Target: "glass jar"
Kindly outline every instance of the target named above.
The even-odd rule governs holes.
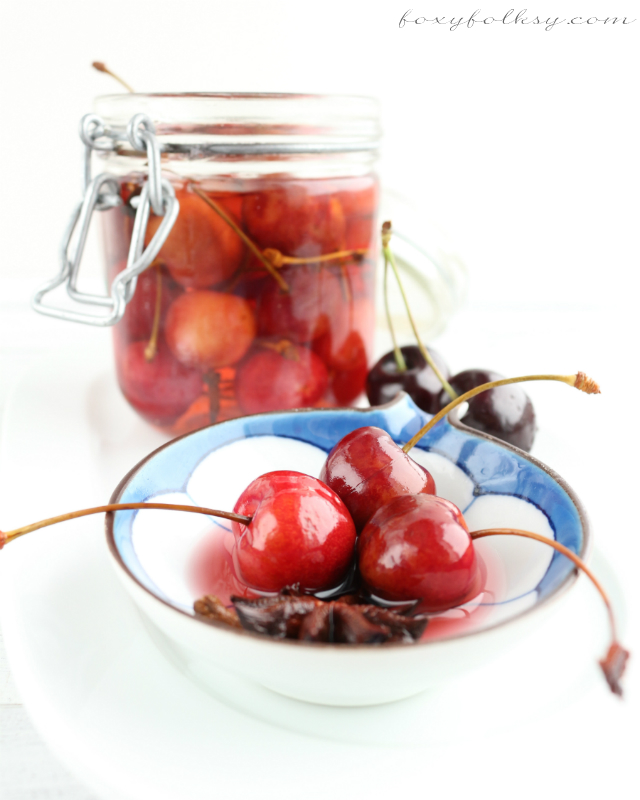
[[[118,382],[126,399],[147,421],[175,435],[239,415],[300,407],[353,405],[363,389],[373,344],[378,182],[373,170],[380,134],[377,101],[359,97],[267,94],[202,94],[146,95],[133,94],[98,97],[94,109],[112,131],[124,131],[131,117],[142,112],[152,119],[161,153],[162,177],[171,181],[180,207],[176,222],[155,260],[141,275],[121,321],[113,329]],[[146,154],[134,150],[123,135],[112,150],[99,153],[102,170],[117,177],[122,205],[102,212],[104,251],[108,282],[126,267],[138,196],[148,175]],[[149,241],[162,219],[151,214],[144,243]]]

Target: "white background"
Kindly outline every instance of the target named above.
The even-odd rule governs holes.
[[[451,30],[445,25],[397,26],[402,15],[468,17],[478,6],[465,0],[287,1],[113,0],[109,3],[40,0],[5,5],[0,20],[1,97],[0,270],[0,351],[3,366],[0,400],[23,360],[43,349],[64,346],[71,355],[76,343],[105,334],[35,317],[26,309],[31,291],[55,272],[59,238],[81,187],[81,148],[76,125],[96,94],[118,92],[116,83],[89,68],[92,60],[102,60],[140,91],[280,91],[367,94],[380,98],[385,138],[380,170],[383,183],[405,194],[455,239],[470,268],[470,300],[438,343],[453,367],[488,366],[512,375],[534,370],[572,372],[582,368],[603,383],[603,398],[565,398],[558,386],[534,391],[541,430],[536,456],[548,461],[573,484],[589,509],[599,545],[615,568],[628,599],[630,620],[637,605],[638,524],[634,516],[638,446],[634,408],[637,392],[638,187],[640,183],[638,91],[640,68],[640,3],[627,0],[529,2],[528,17],[617,16],[638,20],[629,25],[534,26],[491,24]],[[13,779],[7,797],[44,797],[61,778],[53,770],[32,784],[24,772]],[[502,16],[512,5],[492,0],[482,4],[480,16]],[[26,733],[32,759],[44,757]]]
[[[102,3],[35,0],[28,3],[7,3],[1,19],[2,97],[2,275],[30,274],[36,282],[54,272],[58,240],[79,189],[81,149],[75,129],[96,94],[120,91],[117,84],[88,65],[102,59],[139,91],[262,90],[368,94],[381,98],[385,140],[381,171],[383,181],[424,204],[425,211],[460,241],[474,270],[473,297],[512,301],[524,290],[529,301],[591,303],[624,295],[636,266],[635,227],[638,217],[637,86],[640,4],[627,0],[531,2],[529,17],[626,16],[639,21],[626,26],[561,24],[546,32],[542,25],[482,25],[450,31],[445,25],[397,25],[404,12],[413,5],[412,16],[468,17],[478,5],[461,0],[283,2],[198,0]],[[482,5],[482,16],[502,16],[512,3],[492,0]]]

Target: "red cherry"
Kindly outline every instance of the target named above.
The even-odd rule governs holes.
[[[358,544],[359,569],[363,579],[374,594],[390,601],[421,600],[420,610],[438,611],[455,607],[479,592],[480,573],[473,543],[460,510],[452,503],[442,498],[431,495],[420,494],[398,497],[379,509],[368,522],[360,536]]]
[[[257,349],[244,360],[237,369],[235,383],[236,398],[243,412],[249,414],[285,409],[305,407],[313,405],[321,398],[326,389],[328,380],[327,371],[322,361],[308,348],[284,342],[281,348],[273,342],[274,349],[268,348],[269,343],[263,343],[263,348]]]
[[[282,182],[272,189],[246,195],[243,204],[244,221],[249,235],[261,248],[274,248],[289,256],[307,257],[329,253],[345,249],[345,218],[341,203],[337,196],[311,193],[316,187],[310,181],[305,184],[297,182]]]
[[[376,221],[374,215],[368,216],[355,216],[347,219],[346,232],[346,249],[352,250],[369,249],[373,246],[376,233],[375,226]]]
[[[347,217],[364,217],[376,214],[378,195],[378,185],[376,179],[368,177],[352,178],[342,181],[336,181],[337,196]]]
[[[365,298],[372,307],[375,305],[375,280],[376,270],[373,261],[366,259],[356,259],[347,261],[345,266],[346,276],[350,294],[354,299]]]
[[[260,336],[281,336],[302,344],[307,343],[328,332],[332,310],[345,304],[343,290],[338,276],[333,269],[321,266],[317,265],[298,265],[282,269],[280,273],[289,286],[289,292],[283,292],[272,279],[266,286],[264,293],[257,298],[256,314],[258,321],[258,331]]]
[[[334,305],[331,311],[329,328],[326,333],[314,341],[313,348],[326,364],[329,371],[330,399],[339,405],[346,405],[352,402],[363,392],[368,371],[369,355],[366,344],[373,340],[374,310],[373,302],[368,297],[357,297],[347,302],[343,299],[340,305]]]
[[[158,266],[147,269],[138,277],[135,291],[131,299],[127,304],[123,320],[118,324],[117,329],[128,341],[136,340],[145,338],[149,339],[152,334],[158,284],[157,269],[161,269],[162,276],[161,283],[160,331],[164,329],[164,322],[169,306],[183,291],[167,273],[165,266]],[[126,260],[119,263],[117,270],[113,271],[112,278],[126,267]]]
[[[186,190],[180,190],[175,193],[181,207],[178,217],[158,256],[166,263],[173,278],[184,287],[200,289],[211,287],[231,277],[242,261],[244,246],[237,233],[201,198]],[[241,214],[242,200],[241,195],[227,195],[214,198],[229,215],[239,222]],[[149,242],[162,221],[162,217],[150,216],[145,242]]]
[[[352,331],[337,354],[330,380],[330,388],[337,405],[347,405],[353,402],[364,390],[368,368],[368,360],[365,345],[361,334],[357,331]]]
[[[377,184],[373,184],[367,179],[363,185],[339,192],[338,196],[346,217],[346,249],[369,249],[374,245],[376,233],[376,221],[375,217],[377,206]]]
[[[423,494],[435,495],[435,483],[431,474],[402,451],[387,432],[377,427],[369,426],[356,429],[341,439],[330,452],[319,477],[341,497],[353,517],[357,530],[361,530],[377,510],[394,498],[403,495]]]
[[[183,413],[203,390],[202,377],[198,372],[187,368],[174,359],[161,341],[152,360],[146,361],[145,352],[148,342],[144,340],[135,342],[122,348],[116,361],[117,374],[120,387],[126,399],[143,417],[153,424],[164,426],[171,424]]]
[[[251,307],[244,299],[235,295],[201,290],[186,293],[175,300],[168,310],[165,325],[165,336],[170,350],[181,363],[205,371],[234,364],[242,358],[248,350],[255,335],[256,322]]]
[[[356,534],[353,522],[340,498],[319,480],[300,473],[289,471],[278,471],[265,474],[254,481],[245,489],[234,507],[234,512],[253,517],[248,527],[234,522],[232,526],[236,539],[234,562],[239,575],[246,584],[260,591],[275,592],[298,582],[302,591],[309,592],[330,589],[339,585],[345,577],[353,562]]]

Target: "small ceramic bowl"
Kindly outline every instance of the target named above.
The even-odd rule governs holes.
[[[571,562],[544,544],[516,537],[496,536],[475,541],[486,572],[485,590],[470,603],[432,618],[422,639],[416,644],[352,645],[276,640],[194,616],[193,601],[206,592],[206,571],[201,568],[216,541],[230,529],[225,521],[188,513],[153,510],[118,512],[107,517],[107,539],[117,573],[136,604],[186,673],[211,686],[220,667],[282,694],[315,703],[354,706],[388,702],[418,693],[493,657],[539,622],[576,578]],[[329,450],[348,432],[365,424],[385,428],[398,444],[407,441],[429,418],[405,394],[386,406],[368,409],[306,410],[261,414],[220,423],[176,439],[149,455],[125,477],[112,496],[112,502],[176,502],[230,510],[249,481],[270,470],[291,469],[317,476]],[[491,527],[514,527],[533,531],[555,539],[583,557],[589,540],[587,521],[578,499],[560,477],[527,454],[463,425],[451,416],[437,425],[411,454],[433,473],[438,493],[462,508],[470,531]]]

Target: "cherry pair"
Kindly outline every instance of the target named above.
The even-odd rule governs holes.
[[[391,401],[401,390],[410,395],[418,407],[431,414],[435,414],[448,404],[451,398],[443,388],[442,383],[417,346],[410,345],[400,348],[403,355],[405,368],[399,369],[393,350],[386,354],[376,363],[368,373],[366,386],[367,396],[371,405],[380,405]],[[526,451],[530,451],[536,432],[536,421],[533,403],[520,386],[506,386],[493,389],[472,399],[461,422],[472,428],[494,436]],[[503,376],[493,371],[477,369],[466,370],[451,376],[448,368],[440,354],[430,348],[430,355],[449,384],[458,395],[489,382],[500,380]]]

